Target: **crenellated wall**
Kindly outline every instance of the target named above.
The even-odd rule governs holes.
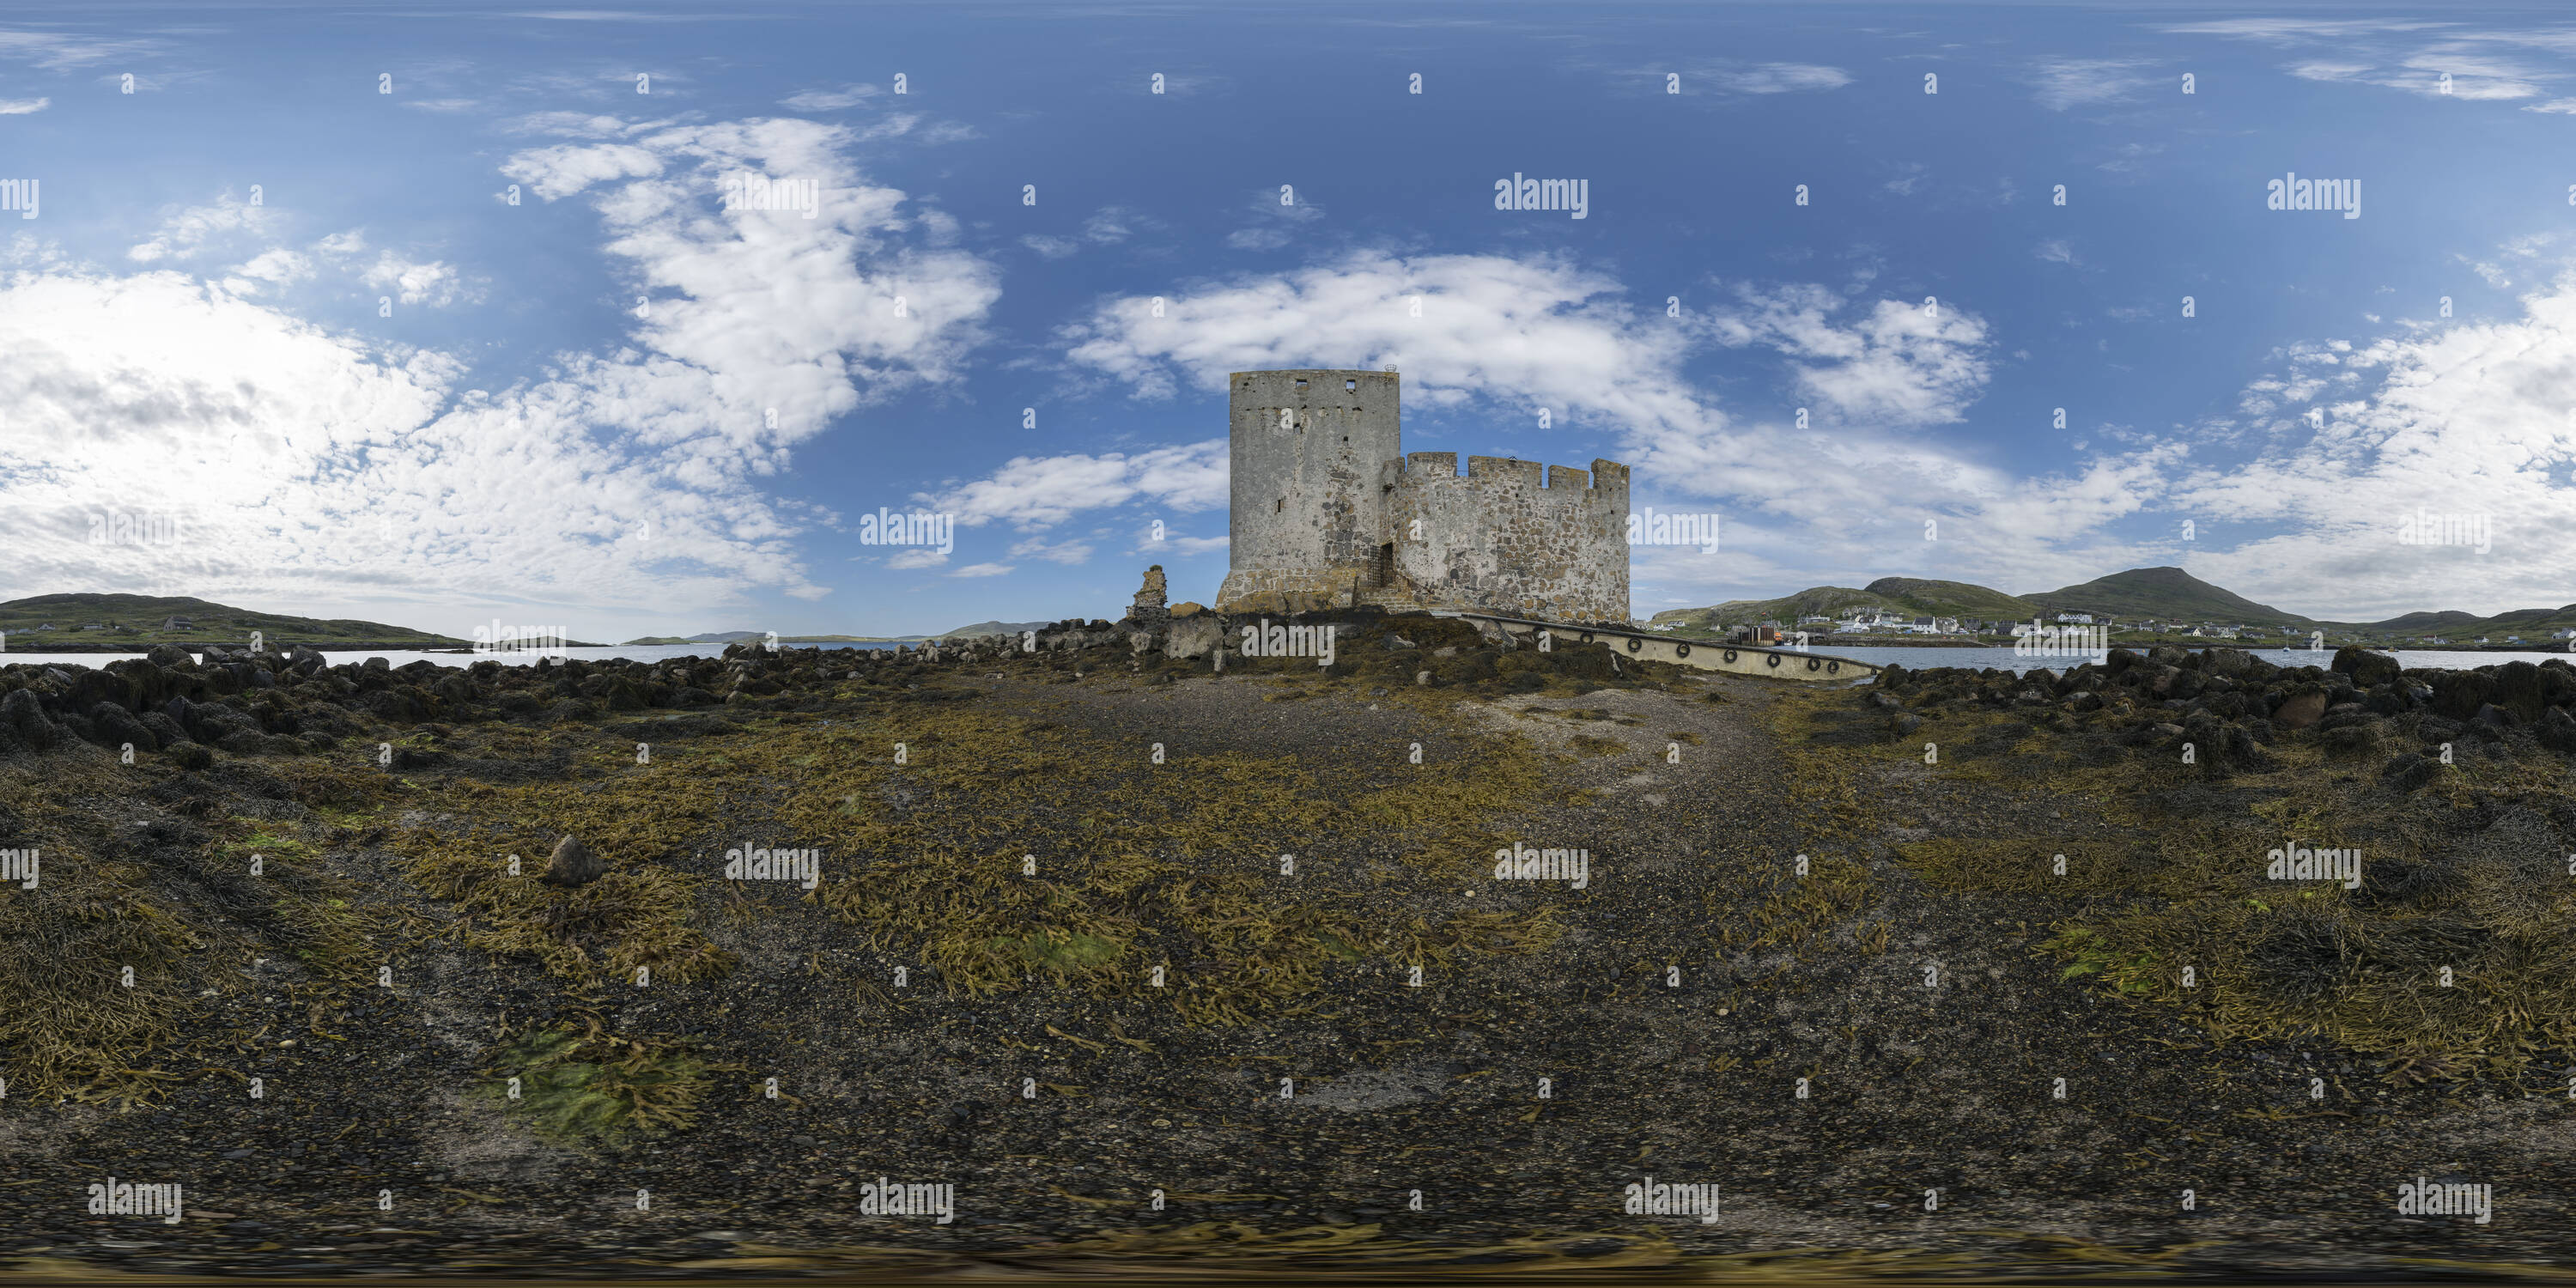
[[[1456,608],[1551,620],[1626,624],[1629,620],[1628,468],[1598,459],[1589,471],[1500,458],[1470,457],[1466,476],[1457,474],[1455,453],[1400,453],[1400,389],[1395,372],[1305,370],[1235,373],[1230,378],[1230,571],[1214,605],[1219,612],[1296,612],[1375,603],[1395,607]]]
[[[1471,455],[1466,476],[1457,474],[1455,453],[1417,453],[1383,467],[1395,573],[1414,598],[1429,605],[1553,620],[1626,624],[1629,619],[1628,468],[1618,463],[1596,459],[1591,470]]]

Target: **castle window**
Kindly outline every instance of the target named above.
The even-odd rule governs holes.
[[[1274,501],[1274,513],[1279,513],[1284,512],[1284,498],[1280,498]]]
[[[1305,379],[1301,378],[1295,381],[1295,387],[1300,390],[1304,390],[1309,382]]]
[[[1346,391],[1356,391],[1356,379],[1346,379],[1345,384]]]

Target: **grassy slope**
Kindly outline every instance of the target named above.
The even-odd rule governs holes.
[[[194,598],[82,593],[38,596],[0,603],[0,629],[14,636],[49,622],[57,631],[31,640],[71,643],[194,641],[239,642],[256,629],[271,640],[323,644],[337,640],[458,644],[465,641],[416,629],[354,619],[318,619],[243,609]],[[174,616],[194,618],[194,629],[172,632],[159,630],[164,619]],[[120,633],[80,631],[80,626],[111,621],[132,629]]]

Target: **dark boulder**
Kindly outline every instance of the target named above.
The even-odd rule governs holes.
[[[592,851],[574,836],[567,834],[555,846],[542,879],[551,884],[562,886],[579,886],[594,880],[606,871],[606,861]]]
[[[137,752],[159,751],[160,742],[151,730],[127,710],[113,703],[101,701],[93,705],[89,714],[93,735],[100,744],[114,749],[130,743]]]
[[[2318,722],[2323,716],[2328,706],[2327,694],[2320,688],[2310,687],[2287,697],[2271,711],[2270,719],[2278,727],[2294,731],[2306,728]]]
[[[2348,677],[2353,685],[2364,688],[2397,682],[2400,669],[2397,660],[2389,654],[2371,651],[2358,645],[2347,644],[2338,649],[2331,663],[2332,670]]]

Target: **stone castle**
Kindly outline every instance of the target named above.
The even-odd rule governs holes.
[[[1629,467],[1597,458],[1589,471],[1473,455],[1462,478],[1455,453],[1400,451],[1400,379],[1394,371],[1292,370],[1235,373],[1230,377],[1231,567],[1213,606],[1221,613],[1283,613],[1378,605],[1393,609],[1456,609],[1566,622],[1629,624]]]

